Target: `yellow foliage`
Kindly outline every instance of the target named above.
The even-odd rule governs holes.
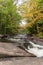
[[[43,12],[42,14],[43,9],[43,5],[42,7],[37,9],[38,4],[39,0],[30,0],[28,3],[28,1],[23,3],[20,7],[19,9],[20,9],[22,16],[22,17],[26,20],[30,18],[32,18],[31,22],[30,22],[25,25],[25,29],[26,27],[30,27],[36,22],[38,22],[36,21],[42,18],[43,18]]]
[[[35,23],[36,23],[38,19],[43,18],[43,14],[40,14],[29,23],[24,27],[30,27]]]

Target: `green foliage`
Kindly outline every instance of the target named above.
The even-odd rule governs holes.
[[[3,34],[14,34],[18,32],[18,26],[21,19],[21,16],[18,14],[16,5],[12,3],[14,3],[14,0],[0,0],[0,33]]]
[[[29,34],[33,34],[39,37],[39,38],[43,38],[43,18],[36,21],[38,22],[33,24],[35,25],[32,25],[32,27],[28,27],[26,28],[28,33]]]

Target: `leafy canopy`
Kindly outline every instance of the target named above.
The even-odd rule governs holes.
[[[14,4],[14,0],[0,0],[0,33],[3,34],[14,34],[18,32],[18,26],[21,19],[21,16],[18,14],[16,4]]]

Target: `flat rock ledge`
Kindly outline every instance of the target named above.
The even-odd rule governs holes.
[[[29,57],[27,56],[31,57],[33,57],[35,56],[31,54],[22,49],[18,47],[13,43],[6,43],[0,42],[0,57],[8,57],[12,56],[13,57]]]

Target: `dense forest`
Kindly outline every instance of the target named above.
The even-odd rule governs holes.
[[[19,33],[24,34],[29,34],[35,36],[33,35],[40,37],[38,38],[43,38],[43,0],[24,0],[21,4],[17,5],[18,4],[18,0],[0,0],[0,34],[6,35],[4,34],[13,35],[17,33],[21,34]]]

